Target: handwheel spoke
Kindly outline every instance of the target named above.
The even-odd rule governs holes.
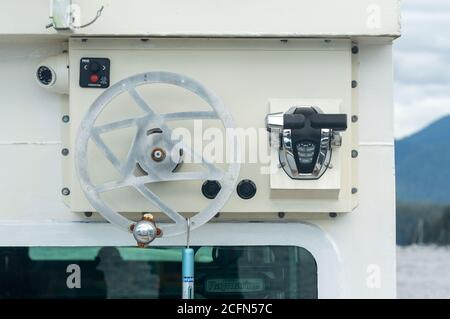
[[[153,115],[157,115],[156,114],[150,106],[137,91],[133,88],[128,91],[130,95],[134,100],[139,107],[145,112]]]
[[[101,126],[95,127],[93,130],[92,137],[96,145],[97,145],[104,155],[123,176],[130,176],[130,175],[134,169],[137,160],[134,158],[137,139],[142,135],[142,126],[138,123],[145,122],[152,119],[151,115],[112,123],[109,123],[113,125],[111,126],[124,127],[136,125],[137,129],[135,133],[129,150],[125,162],[123,163],[115,156],[107,145],[103,141],[100,135],[102,133],[112,130],[109,125],[109,124]]]
[[[206,172],[179,172],[177,173],[171,173],[167,176],[153,176],[149,175],[136,177],[136,181],[140,184],[146,184],[159,182],[178,181],[206,180],[210,179],[217,180],[221,180],[224,175],[222,172],[213,174]]]
[[[136,164],[138,161],[135,150],[136,147],[139,139],[143,138],[143,130],[142,126],[138,126],[135,134],[131,143],[131,145],[129,149],[125,163],[122,170],[124,176],[131,176],[135,168]]]
[[[112,181],[104,183],[99,185],[94,188],[94,191],[98,193],[102,193],[114,190],[123,188],[128,187],[132,185],[133,184],[128,181],[130,180],[121,180],[119,181]]]
[[[148,175],[129,178],[117,181],[111,181],[98,185],[94,189],[95,192],[102,193],[135,185],[141,185],[160,182],[175,181],[209,180],[221,180],[225,174],[221,173],[216,173],[211,175],[207,172],[181,172],[177,173],[171,173],[170,176],[154,176]]]
[[[167,216],[177,223],[186,223],[186,219],[167,205],[161,201],[159,197],[149,190],[145,185],[141,184],[135,184],[134,187],[149,201],[164,212]]]
[[[92,134],[92,138],[94,141],[96,145],[104,155],[118,171],[122,173],[122,166],[121,161],[117,158],[103,141],[100,136],[100,135],[93,131]]]
[[[221,170],[196,152],[185,144],[185,143],[181,141],[177,144],[184,150],[182,151],[193,157],[194,163],[200,163],[206,167],[208,171],[208,174],[223,174],[222,170]]]
[[[145,115],[147,116],[138,117],[119,121],[113,122],[106,124],[97,126],[93,128],[99,135],[105,133],[115,130],[127,128],[135,126],[139,123],[143,121],[150,122],[153,117],[152,115]]]
[[[218,119],[218,117],[216,113],[212,111],[195,111],[191,112],[178,112],[162,114],[160,115],[164,121],[173,121],[182,120],[213,119]]]

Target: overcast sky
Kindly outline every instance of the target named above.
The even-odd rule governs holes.
[[[395,42],[394,51],[395,73],[395,132],[397,139],[412,134],[439,118],[450,114],[450,0],[402,0],[402,37]]]

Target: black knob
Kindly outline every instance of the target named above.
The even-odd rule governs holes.
[[[100,68],[100,65],[96,62],[91,62],[89,66],[91,72],[95,73],[99,72]]]
[[[202,186],[202,193],[206,198],[210,199],[214,199],[217,195],[221,189],[221,186],[219,182],[218,181],[214,181],[208,180],[209,181],[205,181]]]
[[[237,192],[239,196],[243,199],[251,199],[256,193],[257,189],[255,184],[252,180],[245,179],[240,182],[237,186]]]
[[[310,118],[311,127],[317,129],[332,129],[338,131],[345,131],[347,128],[347,114],[313,114]]]
[[[302,114],[284,114],[283,119],[284,123],[283,128],[286,129],[302,129],[305,125],[306,117]]]

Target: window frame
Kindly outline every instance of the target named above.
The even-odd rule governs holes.
[[[191,232],[190,237],[190,245],[195,246],[295,246],[303,248],[309,251],[316,261],[317,267],[318,299],[340,298],[344,297],[344,291],[341,256],[336,244],[329,235],[316,225],[306,222],[283,223],[219,222],[211,222]],[[19,247],[79,247],[102,246],[135,246],[136,244],[131,235],[107,223],[50,223],[37,225],[32,223],[8,225],[7,238],[0,238],[0,246]],[[178,236],[157,239],[151,244],[155,246],[184,246],[186,242],[186,233]],[[0,225],[0,234],[3,229],[4,225]],[[27,237],[19,235],[27,232]]]

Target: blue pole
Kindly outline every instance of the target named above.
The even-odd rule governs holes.
[[[182,299],[194,299],[194,250],[191,248],[184,248],[182,252]]]

